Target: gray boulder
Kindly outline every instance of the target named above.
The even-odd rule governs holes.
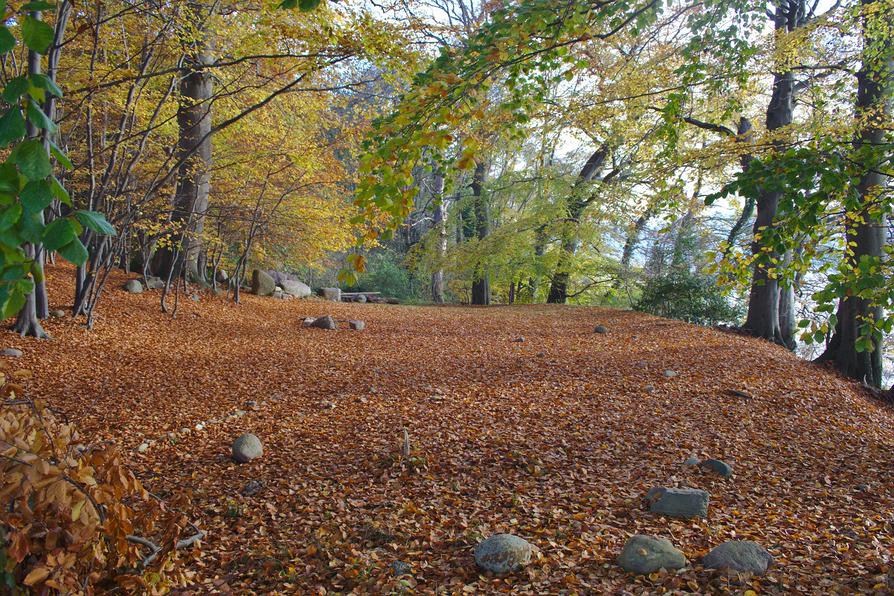
[[[338,288],[327,287],[329,288],[322,288],[321,291],[322,296],[327,300],[338,302],[342,301],[341,300],[341,290]]]
[[[529,564],[532,557],[533,547],[529,542],[517,536],[509,534],[495,534],[479,543],[475,549],[474,556],[476,564],[482,569],[497,574],[504,574],[517,571]]]
[[[748,572],[758,575],[764,575],[773,562],[773,557],[761,546],[753,541],[741,540],[734,540],[723,543],[711,550],[702,560],[704,567],[712,569],[731,570],[739,572]]]
[[[686,565],[686,559],[682,551],[676,548],[666,539],[643,535],[634,535],[626,543],[618,559],[618,564],[626,571],[638,574],[650,574],[660,569],[673,570],[680,569]]]
[[[348,321],[350,329],[357,331],[361,331],[365,329],[365,322],[361,320],[351,320]]]
[[[651,511],[660,515],[687,519],[695,517],[707,518],[709,499],[709,493],[703,490],[688,488],[671,488],[657,487],[650,490],[646,496]]]
[[[66,315],[66,311],[62,309],[54,309],[49,312],[50,316],[54,317],[55,318],[64,318]]]
[[[256,269],[252,273],[252,278],[251,291],[255,294],[261,296],[270,296],[273,294],[276,287],[275,280],[270,275],[263,271]]]
[[[216,272],[216,281],[219,283],[226,283],[229,279],[229,275],[227,271],[221,269]]]
[[[0,355],[9,357],[18,358],[24,354],[21,350],[13,348],[6,348],[0,351]]]
[[[281,286],[284,293],[297,298],[305,298],[311,295],[311,288],[307,285],[300,281],[288,280],[281,280]]]
[[[366,303],[367,299],[366,295],[362,294],[356,295],[355,302],[362,303]]]
[[[232,444],[232,458],[239,463],[246,463],[261,456],[263,452],[262,444],[257,436],[249,432],[238,437]]]
[[[329,330],[337,330],[337,323],[331,315],[324,315],[326,316],[319,317],[313,320],[309,325],[309,327]]]
[[[149,276],[146,280],[146,287],[152,290],[161,289],[165,287],[165,281],[159,277],[153,276]]]
[[[601,325],[596,325],[595,329],[594,327],[594,332],[598,334],[604,334],[608,333],[608,328],[603,325],[599,324]]]
[[[707,469],[725,478],[730,478],[733,474],[733,470],[731,466],[722,460],[714,459],[708,459],[701,462],[699,465],[703,468]]]
[[[138,294],[143,292],[143,287],[140,281],[136,279],[131,279],[126,282],[124,288],[128,293]]]

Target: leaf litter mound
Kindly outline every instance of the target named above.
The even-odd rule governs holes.
[[[190,493],[193,519],[209,534],[189,568],[193,584],[184,593],[581,593],[742,592],[773,593],[888,592],[894,541],[894,494],[890,477],[894,439],[893,408],[868,397],[860,387],[763,341],[630,312],[593,308],[534,306],[478,308],[401,306],[276,300],[245,295],[242,306],[204,292],[199,303],[181,297],[176,320],[159,312],[159,293],[126,294],[121,273],[111,279],[93,332],[69,317],[45,322],[52,341],[40,342],[6,334],[3,347],[20,347],[25,356],[5,366],[34,370],[26,390],[68,415],[88,442],[112,441],[129,450],[134,471],[155,494]],[[685,553],[691,565],[679,572],[635,576],[624,573],[614,561],[628,537],[636,533],[666,537]],[[529,568],[505,578],[477,571],[471,553],[480,539],[498,531],[522,535],[540,550]],[[700,567],[699,560],[709,549],[729,539],[753,539],[773,553],[777,563],[765,577],[732,576]],[[685,521],[656,516],[645,509],[643,495],[658,485],[701,488],[711,493],[709,519]],[[254,432],[263,441],[264,455],[246,465],[232,462],[229,444],[243,432]],[[367,321],[366,331],[307,329],[301,320],[324,314]],[[70,306],[72,269],[50,268],[51,308]],[[682,462],[691,456],[729,461],[736,473],[729,481]],[[409,453],[403,453],[403,428],[409,437]],[[608,334],[593,333],[596,323],[606,325]]]

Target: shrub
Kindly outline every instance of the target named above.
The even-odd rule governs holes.
[[[712,325],[720,323],[736,324],[742,317],[741,308],[730,303],[713,277],[690,272],[686,270],[678,270],[667,275],[650,278],[643,288],[641,296],[633,309],[663,317],[683,320],[702,325]]]
[[[0,593],[92,593],[96,589],[118,587],[143,593],[161,593],[184,580],[173,569],[177,539],[187,520],[151,496],[125,465],[120,453],[115,448],[89,448],[78,444],[77,434],[71,425],[60,423],[52,411],[38,401],[16,398],[19,387],[6,383],[0,396]],[[134,536],[135,528],[147,535],[159,536],[152,540]]]
[[[413,300],[418,298],[418,285],[396,255],[390,251],[378,251],[369,255],[366,266],[366,272],[360,277],[356,286],[349,288],[349,291],[366,292],[380,292],[385,296],[398,298],[402,300]]]

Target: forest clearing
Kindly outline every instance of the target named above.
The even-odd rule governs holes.
[[[126,451],[137,476],[155,494],[189,493],[187,516],[208,535],[200,546],[183,553],[187,593],[402,593],[590,593],[733,590],[763,593],[887,592],[894,531],[894,505],[889,474],[894,436],[894,412],[855,384],[761,340],[636,313],[585,307],[425,307],[274,300],[249,295],[242,306],[203,293],[201,302],[182,300],[176,320],[158,312],[158,291],[135,295],[116,289],[92,332],[67,319],[48,320],[49,342],[5,341],[24,350],[21,359],[5,359],[4,370],[32,369],[26,388],[69,416],[91,442],[111,441]],[[622,546],[633,533],[668,537],[692,563],[680,572],[633,576],[615,564]],[[776,561],[766,576],[738,580],[700,567],[699,560],[712,547],[731,538],[751,539],[768,548]],[[502,578],[477,570],[471,553],[479,540],[497,531],[527,538],[541,553],[525,570]],[[690,486],[710,492],[709,518],[690,521],[656,515],[644,508],[643,497],[652,486]],[[244,465],[230,460],[230,443],[243,432],[255,433],[263,442],[264,455]],[[302,328],[303,317],[326,314],[366,320],[365,331]],[[728,480],[682,462],[691,456],[724,459],[735,471]],[[51,268],[52,305],[70,298],[70,274]],[[409,431],[412,463],[401,459],[401,430]],[[408,575],[395,575],[396,561],[409,565]],[[240,494],[255,482],[256,494]]]

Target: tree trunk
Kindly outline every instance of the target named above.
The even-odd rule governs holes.
[[[882,147],[885,142],[884,121],[892,112],[894,97],[894,44],[890,42],[893,28],[889,21],[877,17],[863,21],[864,50],[862,67],[857,77],[858,85],[856,108],[858,121],[863,122],[862,129],[855,134],[854,147],[857,153],[864,147]],[[882,358],[883,354],[882,335],[861,329],[867,322],[876,322],[884,315],[880,305],[860,295],[858,288],[840,300],[837,315],[837,323],[828,348],[819,360],[831,361],[842,374],[880,388],[883,380]],[[856,267],[863,259],[877,264],[884,256],[886,243],[884,209],[877,209],[879,190],[883,190],[888,181],[883,172],[884,154],[880,151],[870,152],[872,158],[862,165],[864,169],[858,184],[861,200],[848,218],[847,241],[854,251],[848,260],[849,267]],[[860,336],[870,335],[870,349],[858,349]],[[862,0],[862,7],[866,10],[878,0]]]
[[[445,300],[444,273],[443,264],[448,246],[448,231],[447,227],[448,205],[443,195],[444,185],[444,178],[442,172],[435,172],[432,183],[433,187],[432,191],[435,201],[433,224],[437,234],[437,268],[432,274],[431,284],[432,300],[438,304],[443,304]]]
[[[607,143],[603,143],[589,158],[579,174],[571,195],[568,201],[566,221],[562,228],[561,251],[557,265],[551,279],[551,284],[547,299],[548,303],[564,304],[567,300],[570,275],[571,262],[579,246],[579,239],[578,228],[584,210],[590,202],[589,197],[582,196],[582,187],[589,182],[603,169],[605,162],[609,155],[609,147]]]
[[[764,255],[754,265],[745,328],[755,336],[779,343],[785,343],[779,320],[779,284],[770,270],[773,266],[770,259],[779,255],[762,253],[763,243],[758,237],[773,226],[781,196],[779,192],[762,190],[758,195],[756,203],[757,213],[753,229],[754,236],[751,245],[753,255]],[[792,124],[795,95],[795,84],[794,73],[790,70],[774,73],[773,91],[766,115],[766,129],[770,133]],[[776,31],[793,31],[805,23],[805,0],[778,4],[775,15],[774,24]],[[775,145],[780,146],[778,140]]]
[[[200,237],[203,231],[210,191],[210,174],[212,155],[212,77],[208,68],[213,64],[207,21],[211,16],[201,2],[190,2],[187,8],[196,25],[198,39],[190,40],[185,52],[182,76],[179,86],[180,100],[177,117],[179,131],[177,153],[178,162],[177,181],[171,220],[180,245],[180,250],[162,249],[156,253],[154,271],[163,278],[178,277],[184,264],[191,280],[205,283],[205,276]]]
[[[475,221],[475,233],[479,241],[484,240],[489,234],[490,225],[487,198],[484,194],[483,187],[487,171],[486,163],[477,162],[471,186],[473,194],[473,206]],[[479,257],[474,269],[471,302],[476,305],[490,305],[490,274],[484,261]]]

